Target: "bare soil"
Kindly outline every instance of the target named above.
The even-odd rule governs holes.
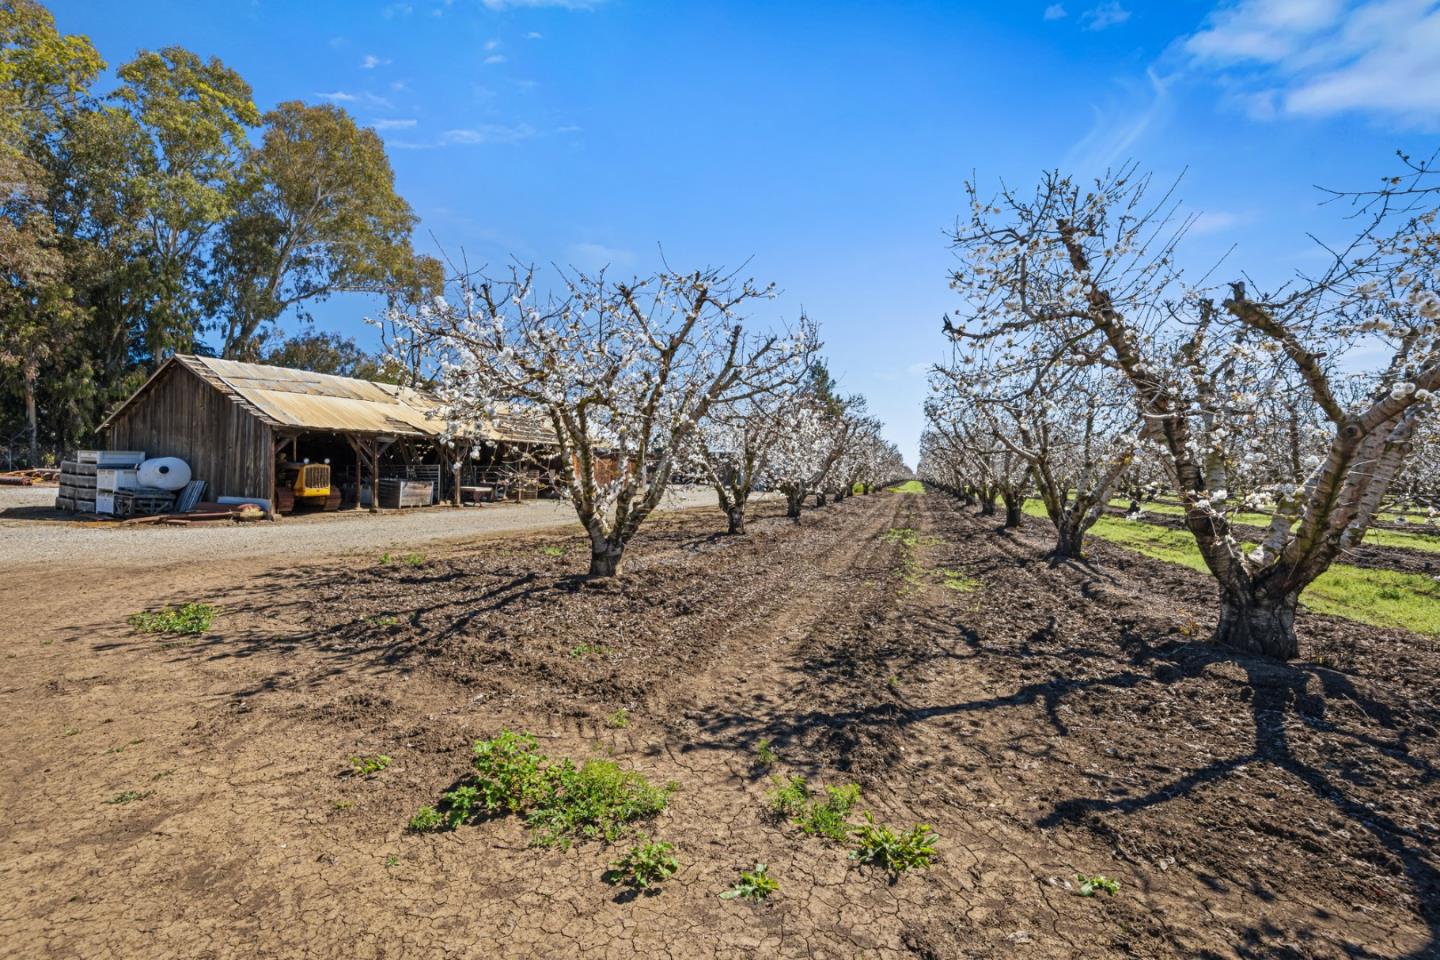
[[[621,582],[595,587],[579,579],[588,559],[580,541],[556,534],[495,537],[406,567],[355,557],[291,568],[249,559],[168,569],[12,576],[0,614],[4,730],[0,748],[0,957],[248,957],[1433,957],[1440,939],[1436,645],[1413,635],[1302,613],[1304,663],[1287,665],[1226,655],[1202,643],[1212,625],[1214,592],[1204,577],[1094,542],[1088,563],[1051,565],[1040,524],[1006,535],[939,494],[856,497],[788,523],[767,503],[744,537],[725,537],[717,510],[670,514],[648,524]],[[534,849],[517,818],[497,818],[437,836],[405,833],[406,819],[466,773],[470,742],[508,728],[534,732],[551,756],[611,757],[681,789],[647,832],[676,844],[683,868],[656,896],[631,897],[600,879],[621,849],[587,841],[564,851]],[[754,761],[758,740],[770,737],[782,759],[773,772],[862,785],[862,806],[895,827],[928,822],[942,837],[937,865],[895,880],[854,866],[843,846],[807,836],[766,812],[767,775]],[[130,634],[123,616],[144,605],[205,599],[223,606],[213,633],[191,642]],[[756,861],[768,863],[782,890],[759,906],[716,896]],[[1079,897],[1076,872],[1117,878],[1118,897]],[[385,754],[395,762],[370,779],[348,776],[347,756]],[[622,706],[631,720],[619,730],[605,721]],[[887,532],[916,529],[917,547]]]

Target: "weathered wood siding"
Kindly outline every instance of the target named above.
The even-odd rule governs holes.
[[[144,451],[147,457],[172,456],[185,460],[192,470],[194,478],[207,481],[206,501],[219,496],[271,497],[271,428],[180,364],[173,364],[109,426],[109,449]]]

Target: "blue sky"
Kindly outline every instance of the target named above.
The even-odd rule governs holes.
[[[248,79],[262,108],[287,99],[337,102],[385,136],[401,192],[421,217],[418,247],[466,253],[472,264],[520,260],[643,272],[655,266],[659,244],[673,266],[740,264],[784,293],[755,312],[760,322],[794,319],[802,307],[820,323],[833,370],[845,389],[864,393],[913,464],[921,424],[926,367],[945,355],[939,317],[952,307],[944,231],[962,208],[964,179],[1027,185],[1050,166],[1087,176],[1129,158],[1166,180],[1186,171],[1180,195],[1201,215],[1187,248],[1191,262],[1207,265],[1234,243],[1228,263],[1261,279],[1282,277],[1314,256],[1307,230],[1331,238],[1346,232],[1340,210],[1320,207],[1314,185],[1364,189],[1393,168],[1396,148],[1426,156],[1440,145],[1440,3],[1427,0],[1309,0],[1038,2],[696,2],[653,0],[409,0],[405,2],[59,0],[50,4],[63,31],[89,34],[113,67],[142,49],[177,44],[220,58]],[[316,309],[317,322],[373,344],[362,318],[377,304],[342,296]]]

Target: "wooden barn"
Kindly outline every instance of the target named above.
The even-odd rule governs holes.
[[[278,367],[190,355],[175,355],[103,421],[99,430],[109,449],[144,451],[147,457],[179,457],[188,463],[195,477],[208,482],[210,499],[226,496],[262,499],[283,509],[287,490],[276,485],[288,463],[329,463],[347,505],[358,508],[368,493],[391,477],[432,478],[436,497],[459,502],[461,490],[485,489],[509,496],[541,495],[547,487],[546,459],[556,451],[553,434],[542,420],[516,415],[468,427],[460,437],[444,439],[445,422],[437,417],[438,401],[433,395],[407,387]],[[372,510],[380,498],[367,496]]]

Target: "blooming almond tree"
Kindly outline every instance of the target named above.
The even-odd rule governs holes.
[[[1032,197],[1008,191],[985,203],[972,191],[971,213],[953,235],[963,265],[952,283],[967,301],[966,315],[951,327],[956,337],[987,340],[1038,371],[1049,366],[1106,366],[1126,378],[1145,423],[1141,436],[1160,450],[1185,509],[1185,522],[1220,588],[1221,609],[1215,639],[1227,647],[1289,659],[1299,655],[1294,620],[1299,594],[1344,551],[1359,545],[1391,483],[1405,462],[1440,381],[1440,239],[1436,233],[1435,193],[1410,188],[1431,174],[1420,168],[1409,185],[1397,179],[1361,210],[1359,235],[1333,255],[1327,270],[1265,295],[1233,282],[1221,299],[1180,286],[1174,253],[1186,225],[1167,194],[1152,198],[1147,180],[1128,168],[1083,188],[1060,174],[1045,175]],[[1248,547],[1232,530],[1230,479],[1236,468],[1259,457],[1280,460],[1286,450],[1256,450],[1253,411],[1284,403],[1325,426],[1312,451],[1304,453],[1302,482],[1271,487],[1271,522],[1261,543]],[[1294,381],[1303,391],[1286,393]]]
[[[820,396],[812,389],[795,396],[782,413],[782,430],[769,459],[765,473],[767,484],[783,493],[787,501],[787,517],[798,520],[805,497],[809,492],[821,490],[836,463],[844,452],[850,426],[840,405]],[[855,397],[851,404],[860,405],[864,401]]]
[[[533,412],[547,419],[558,442],[561,488],[572,502],[591,542],[590,577],[612,577],[620,572],[625,547],[662,498],[674,468],[697,427],[718,404],[742,402],[769,388],[776,370],[789,366],[805,345],[803,336],[746,336],[740,312],[747,302],[770,296],[773,290],[713,269],[684,274],[668,271],[622,283],[583,274],[563,276],[563,294],[540,297],[532,270],[516,269],[504,280],[465,275],[456,281],[455,302],[439,298],[410,315],[391,317],[394,325],[439,348],[443,357],[440,385],[444,413],[455,428],[502,412]]]

